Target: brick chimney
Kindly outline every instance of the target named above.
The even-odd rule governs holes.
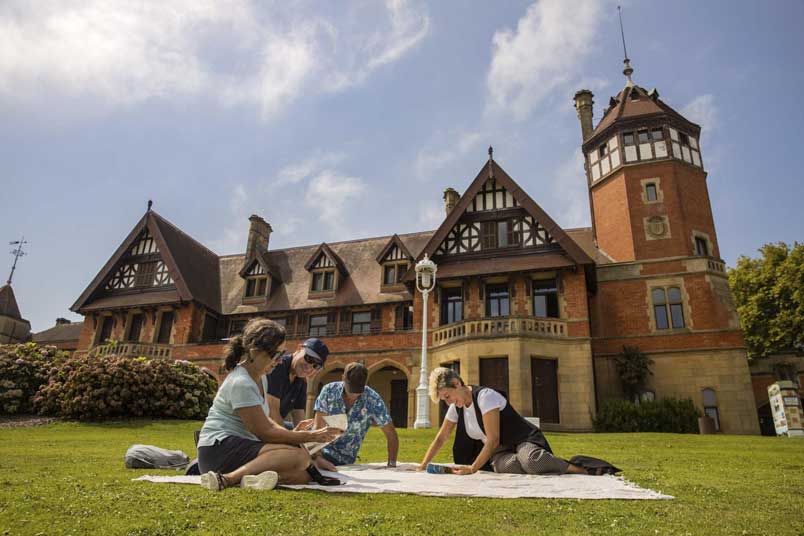
[[[460,196],[457,191],[450,187],[445,189],[443,197],[445,203],[445,207],[446,215],[449,215],[451,211],[455,208],[460,198]]]
[[[593,131],[593,94],[590,90],[582,89],[577,91],[574,97],[575,106],[579,120],[581,124],[582,134],[582,141],[584,141],[590,137]]]
[[[246,251],[246,256],[251,257],[259,251],[267,251],[272,230],[271,226],[262,217],[255,215],[249,216],[250,226]]]

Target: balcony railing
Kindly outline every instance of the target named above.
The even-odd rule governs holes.
[[[564,320],[527,317],[503,317],[478,320],[467,320],[437,328],[433,330],[433,346],[437,347],[461,340],[476,338],[518,336],[529,336],[555,338],[567,338],[567,326]]]
[[[171,356],[171,346],[166,344],[143,343],[133,342],[120,342],[95,346],[88,353],[89,356],[101,357],[110,356],[128,356],[139,357],[164,358],[169,359]]]

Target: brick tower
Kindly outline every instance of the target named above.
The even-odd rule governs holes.
[[[632,82],[630,61],[625,59],[626,84],[616,97],[611,98],[600,122],[593,126],[593,94],[588,90],[577,91],[574,100],[581,126],[594,241],[600,252],[612,262],[597,265],[598,293],[591,299],[593,343],[599,401],[619,395],[619,383],[611,358],[626,345],[638,347],[655,361],[654,370],[646,390],[647,396],[691,398],[715,418],[719,429],[733,433],[757,433],[757,421],[746,358],[745,344],[718,247],[700,145],[700,126],[688,120],[660,99],[657,89],[648,91]]]

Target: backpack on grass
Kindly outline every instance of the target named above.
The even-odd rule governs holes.
[[[131,446],[127,451],[125,455],[125,466],[130,469],[170,469],[183,470],[189,463],[189,457],[181,451],[164,449],[156,446],[136,444]]]

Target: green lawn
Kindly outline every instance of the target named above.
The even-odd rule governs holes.
[[[457,535],[565,533],[572,534],[804,534],[804,439],[726,436],[691,436],[656,434],[547,434],[552,446],[559,455],[585,454],[604,458],[624,469],[627,478],[643,486],[676,496],[673,501],[594,501],[527,499],[514,500],[416,497],[404,495],[337,495],[308,491],[259,492],[235,489],[216,494],[195,486],[170,486],[130,481],[134,477],[149,472],[124,469],[123,456],[129,444],[143,443],[181,449],[193,456],[192,433],[201,423],[177,421],[139,421],[114,424],[58,423],[37,428],[0,429],[0,534],[118,534],[143,535],[202,534],[310,534],[314,535],[397,534]],[[401,430],[401,460],[419,460],[435,431]],[[385,445],[381,432],[372,429],[361,452],[361,461],[384,461]],[[446,448],[439,460],[448,461]]]

